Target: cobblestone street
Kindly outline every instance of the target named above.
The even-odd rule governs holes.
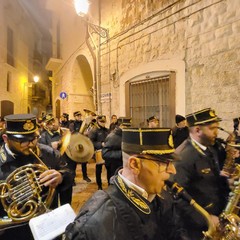
[[[89,198],[98,188],[96,183],[95,174],[95,162],[91,161],[87,166],[88,177],[93,181],[89,183],[83,180],[81,168],[81,164],[77,164],[77,171],[75,181],[76,181],[76,185],[73,189],[73,193],[72,206],[75,212],[78,213],[79,210],[82,206]],[[102,179],[103,185],[103,189],[107,189],[107,185],[106,170],[104,166],[103,165]]]

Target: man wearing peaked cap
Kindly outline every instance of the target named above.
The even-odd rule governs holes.
[[[104,143],[107,136],[109,132],[107,128],[105,127],[106,123],[106,116],[104,115],[98,115],[96,121],[97,123],[95,128],[92,128],[88,134],[88,136],[92,142],[94,146],[95,153],[96,167],[96,172],[95,170],[96,176],[96,182],[98,186],[98,189],[102,189],[102,168],[104,164],[101,154],[102,148],[103,148],[105,143]],[[108,165],[105,165],[107,172],[107,174],[109,174],[110,170]],[[99,159],[100,161],[97,160]]]
[[[74,119],[75,117],[74,121],[70,123],[69,128],[71,132],[79,132],[82,124],[83,123],[82,119],[82,115],[80,111],[76,111],[73,113]]]
[[[132,123],[132,118],[124,117],[119,117],[117,120],[117,122],[118,126],[122,126],[120,125],[127,127],[131,127]]]
[[[186,189],[186,190],[200,206],[205,207],[210,215],[211,224],[214,226],[218,225],[219,220],[218,217],[221,213],[226,205],[229,192],[228,182],[221,169],[226,156],[222,147],[216,140],[218,131],[220,119],[212,108],[207,108],[187,115],[186,119],[189,127],[190,137],[180,145],[176,152],[180,155],[181,161],[176,162],[176,168],[177,172],[173,179]],[[179,201],[177,206],[184,228],[186,228],[191,238],[197,240],[203,239],[203,234],[202,232],[208,228],[207,224],[204,218],[185,201]]]
[[[97,121],[105,123],[106,121],[106,116],[104,115],[98,115],[97,117]]]
[[[147,119],[148,127],[151,128],[155,128],[159,127],[159,120],[156,116],[152,116]]]
[[[210,108],[206,108],[206,109],[201,110],[187,115],[186,117],[187,121],[189,127],[194,126],[201,125],[205,125],[216,122],[220,122],[222,120],[216,114],[215,110],[214,110]]]
[[[75,111],[73,114],[75,118],[75,120],[74,121],[70,123],[69,128],[72,134],[80,132],[81,128],[84,123],[81,118],[82,116],[81,112],[79,111]],[[84,180],[87,182],[91,182],[91,180],[88,176],[87,171],[87,162],[83,162],[85,163],[81,163],[81,167],[83,179]],[[71,165],[72,169],[74,173],[74,176],[76,176],[76,173],[77,163],[73,161],[72,160]],[[76,185],[75,181],[74,180],[74,185]]]
[[[47,114],[43,117],[43,121],[46,123],[53,120],[54,118],[54,116],[50,113],[48,114]]]
[[[65,113],[64,112],[61,116],[60,121],[60,126],[64,128],[69,128],[69,123],[70,125],[69,118],[69,114]]]
[[[76,111],[73,113],[74,117],[79,116],[81,116],[82,115],[80,111]]]
[[[1,239],[13,239],[16,235],[19,240],[32,240],[33,238],[28,223],[29,212],[33,213],[29,207],[30,202],[38,205],[41,197],[43,202],[47,198],[43,196],[42,192],[39,192],[37,187],[37,183],[33,182],[35,178],[37,178],[39,186],[41,186],[42,191],[47,190],[49,187],[54,188],[58,191],[64,191],[68,186],[71,181],[71,175],[61,163],[60,156],[49,147],[38,143],[39,135],[36,118],[36,116],[32,114],[15,114],[5,116],[6,130],[2,136],[4,141],[4,143],[0,151],[0,181],[6,181],[7,177],[9,182],[11,178],[11,183],[8,187],[8,191],[12,192],[14,187],[20,184],[25,184],[21,191],[21,200],[18,198],[18,205],[21,204],[21,211],[23,214],[18,215],[19,211],[14,210],[16,205],[15,197],[10,195],[4,201],[7,206],[0,205],[0,215],[2,225],[5,221],[9,222],[9,219],[5,216],[9,215],[5,211],[11,211],[12,216],[16,216],[16,219],[25,218],[26,220],[21,221],[21,226],[15,227],[11,226],[11,227],[0,232]],[[36,177],[31,176],[30,171],[24,176],[24,170],[18,168],[23,167],[28,164],[34,164],[34,166],[43,165],[42,162],[47,166],[49,170],[42,171],[35,171]],[[21,178],[18,178],[16,172],[14,180],[12,175],[14,171],[21,172]],[[54,199],[51,208],[57,207],[57,199]],[[40,209],[36,209],[36,214],[40,213]],[[25,182],[22,181],[23,177],[27,177]],[[26,184],[31,181],[30,185]],[[31,195],[29,193],[31,189]],[[10,207],[11,204],[13,208]]]
[[[67,239],[86,239],[86,235],[90,240],[105,239],[126,239],[131,240],[135,239],[160,240],[179,240],[188,239],[183,230],[176,226],[175,221],[174,207],[171,198],[163,189],[165,182],[169,178],[171,174],[175,174],[175,168],[172,162],[175,157],[172,139],[171,130],[166,128],[162,129],[158,128],[152,129],[147,128],[143,129],[135,128],[124,128],[122,132],[122,142],[123,168],[116,173],[111,179],[111,184],[106,192],[100,191],[96,192],[84,206],[75,221],[66,228],[66,235]],[[94,225],[94,231],[91,230]]]
[[[113,131],[106,137],[104,147],[103,145],[102,152],[102,156],[105,161],[105,165],[109,171],[107,174],[108,182],[110,182],[110,179],[115,173],[118,168],[122,167],[122,153],[121,149],[122,135],[122,129],[131,126],[131,122],[132,120],[131,118],[123,117],[119,117],[117,121],[117,125]]]

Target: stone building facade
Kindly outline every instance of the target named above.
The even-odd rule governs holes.
[[[45,68],[46,62],[49,58],[50,53],[46,54],[46,46],[44,43],[44,38],[40,28],[31,16],[30,12],[35,12],[30,9],[26,9],[23,0],[2,0],[0,3],[0,65],[0,116],[3,117],[9,114],[26,113],[30,112],[39,115],[43,112],[46,112],[46,107],[50,102],[50,93],[47,85],[43,84],[44,80],[49,81]],[[40,82],[36,85],[33,81],[34,75],[40,75]],[[39,7],[37,12],[40,12]]]
[[[85,20],[75,14],[73,4],[58,3],[58,10],[54,13],[55,24],[54,29],[60,26],[61,34],[52,34],[56,41],[53,49],[61,48],[62,56],[53,55],[53,59],[49,63],[49,67],[52,63],[54,89],[53,94],[54,109],[58,103],[58,112],[71,112],[85,108],[93,108],[100,114],[105,114],[108,118],[112,114],[124,116],[128,115],[146,118],[150,114],[157,115],[161,118],[165,113],[155,109],[151,111],[146,110],[149,105],[145,105],[144,108],[132,106],[135,98],[140,102],[144,95],[138,96],[131,93],[135,83],[144,83],[147,88],[148,82],[158,80],[167,77],[170,84],[165,97],[171,103],[167,106],[168,122],[162,119],[162,126],[174,125],[174,114],[180,114],[184,115],[208,107],[214,108],[223,119],[222,126],[228,129],[232,129],[232,118],[239,116],[239,108],[238,93],[240,89],[239,64],[240,52],[240,0],[234,0],[129,0],[119,0],[115,1],[104,0],[100,2],[92,0],[87,21],[101,26],[108,29],[108,37],[101,37],[93,31],[93,27],[88,25],[89,31],[87,33]],[[59,95],[63,90],[68,93],[67,99],[61,99]],[[146,111],[144,116],[136,112]],[[56,44],[57,35],[60,46]],[[48,8],[54,10],[49,3]]]

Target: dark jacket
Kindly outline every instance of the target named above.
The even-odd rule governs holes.
[[[180,155],[181,159],[176,164],[176,169],[177,173],[174,177],[174,181],[178,182],[192,197],[196,202],[211,214],[218,216],[224,208],[227,202],[229,190],[226,177],[220,177],[220,162],[224,160],[220,158],[215,148],[211,148],[211,155],[204,153],[200,147],[189,138],[175,152]],[[180,200],[178,202],[178,210],[184,227],[190,232],[191,238],[195,240],[202,239],[202,231],[208,228],[206,221],[191,205],[184,201]]]
[[[63,182],[56,188],[57,192],[66,190],[72,182],[72,175],[66,167],[66,164],[60,158],[59,152],[52,149],[52,148],[46,145],[39,144],[37,153],[41,160],[51,169],[55,169],[60,171],[63,177]],[[7,152],[4,145],[1,149],[0,156],[0,180],[4,180],[15,170],[24,165],[29,164],[39,164],[39,160],[33,155],[27,156],[17,156],[14,158]],[[12,240],[16,239],[20,240],[22,239],[26,240],[33,239],[32,235],[27,223],[20,227],[13,228],[8,230],[0,231],[0,239],[8,240]],[[3,209],[0,203],[0,218],[7,215]]]
[[[69,128],[72,133],[75,132],[79,132],[82,124],[84,122],[81,120],[79,121],[75,120],[69,124]]]
[[[173,141],[174,143],[174,148],[176,148],[185,140],[189,137],[189,131],[188,127],[178,128],[176,125],[172,130]]]
[[[166,200],[156,197],[151,203],[141,197],[133,190],[128,188],[118,175],[113,180],[113,184],[109,187],[107,191],[98,191],[91,197],[80,211],[74,222],[67,226],[66,231],[66,236],[68,240],[91,240],[97,240],[101,239],[106,240],[174,240],[188,239],[183,237],[184,234],[181,229],[178,229],[175,224],[175,216],[172,201]]]
[[[108,134],[108,129],[104,127],[102,127],[98,125],[98,127],[94,128],[89,132],[88,136],[92,142],[94,146],[95,151],[96,150],[99,150],[103,148],[102,144],[105,140]]]
[[[61,121],[61,127],[65,128],[69,128],[70,122],[68,121]]]
[[[122,135],[122,129],[118,127],[117,127],[106,137],[104,146],[102,149],[102,156],[105,161],[105,165],[107,165],[111,166],[111,176],[113,176],[116,169],[122,166],[122,153],[121,149]]]
[[[47,145],[51,147],[52,146],[51,143],[54,142],[60,141],[60,140],[62,136],[62,132],[61,130],[53,132],[50,131],[45,129],[41,132],[41,136],[38,142],[42,144]]]

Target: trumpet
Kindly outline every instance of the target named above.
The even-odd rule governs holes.
[[[5,181],[0,183],[0,197],[2,205],[7,214],[8,218],[0,219],[0,230],[6,229],[28,221],[33,217],[37,216],[47,211],[51,204],[55,193],[55,189],[51,187],[46,187],[42,185],[39,181],[39,177],[41,173],[45,172],[48,168],[37,155],[33,152],[32,148],[28,150],[36,157],[41,164],[28,164],[18,168],[9,175]]]

